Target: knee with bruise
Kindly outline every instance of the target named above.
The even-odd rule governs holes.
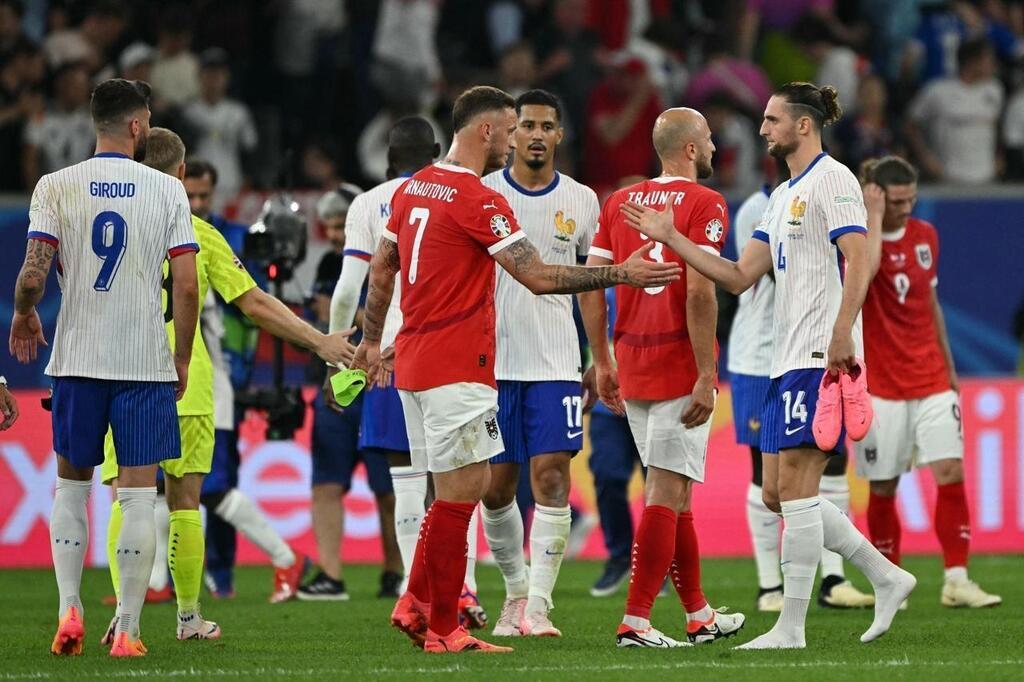
[[[540,471],[533,479],[537,487],[536,494],[546,499],[551,506],[564,506],[568,504],[569,490],[570,486],[569,479],[559,468],[550,467]]]

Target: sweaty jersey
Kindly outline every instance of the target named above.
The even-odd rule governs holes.
[[[32,195],[28,238],[49,242],[57,247],[57,269],[62,298],[47,374],[113,380],[174,382],[178,379],[164,326],[162,300],[163,264],[167,258],[198,249],[184,186],[175,178],[135,162],[122,154],[104,153],[41,178]]]
[[[869,389],[873,395],[890,400],[911,400],[950,390],[948,367],[939,340],[932,304],[932,290],[937,284],[938,241],[935,228],[927,222],[910,217],[904,229],[882,235],[882,253],[879,269],[868,290],[863,309],[864,337]]]
[[[391,218],[382,236],[398,244],[402,282],[401,301],[403,323],[396,340],[395,380],[397,388],[416,392],[459,382],[480,383],[496,388],[494,372],[495,349],[494,268],[493,255],[527,235],[522,232],[505,198],[483,185],[480,178],[469,169],[447,164],[435,164],[418,171],[395,192]]]
[[[377,248],[383,232],[391,215],[393,197],[396,191],[408,178],[400,177],[382,183],[354,198],[347,215],[345,248],[343,255],[356,257],[369,261]],[[402,324],[402,316],[400,304],[401,296],[401,275],[396,275],[392,300],[386,315],[382,338],[382,349],[392,345]]]
[[[767,377],[770,373],[772,358],[773,315],[775,284],[771,276],[766,273],[754,285],[739,296],[738,307],[729,336],[728,351],[728,371],[732,374]],[[745,200],[738,210],[732,227],[737,251],[740,255],[760,222],[767,208],[769,200],[769,188],[766,186]]]
[[[571,295],[535,295],[500,267],[495,265],[497,272],[495,300],[497,316],[497,357],[495,371],[497,380],[536,381],[579,381],[581,376],[579,340],[573,316]],[[524,232],[546,263],[575,265],[579,257],[586,258],[598,220],[599,206],[596,194],[589,188],[564,175],[556,173],[550,185],[537,191],[527,190],[515,182],[508,168],[485,176],[483,184],[502,194],[508,202]]]
[[[200,302],[205,302],[210,287],[223,298],[228,304],[257,285],[232,250],[223,236],[212,225],[193,215],[191,221],[200,249],[196,259]],[[194,338],[192,355],[189,367],[189,378],[185,394],[177,404],[179,416],[205,415],[214,413],[214,372],[212,363],[197,320],[197,328]],[[175,340],[173,317],[173,280],[170,273],[169,262],[164,263],[164,317],[168,338],[172,348]]]
[[[842,235],[854,232],[866,234],[866,215],[861,187],[849,169],[823,152],[798,176],[780,185],[772,194],[761,224],[752,236],[769,244],[772,254],[776,285],[774,308],[774,348],[771,377],[778,377],[791,370],[827,367],[827,351],[842,298],[844,261],[835,241]],[[853,329],[853,342],[858,351],[862,346],[859,314]]]
[[[691,394],[698,375],[686,319],[686,295],[687,289],[685,264],[675,252],[658,242],[647,258],[660,262],[680,263],[684,268],[682,278],[666,286],[641,289],[620,285],[616,289],[616,317],[613,335],[620,387],[623,399],[664,400]],[[626,224],[618,207],[629,200],[659,210],[672,203],[675,227],[704,250],[718,254],[723,246],[728,228],[728,215],[725,201],[719,193],[685,178],[675,177],[659,177],[618,190],[605,203],[590,254],[616,262],[625,260],[649,239]]]

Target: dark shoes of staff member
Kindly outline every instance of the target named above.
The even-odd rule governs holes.
[[[323,571],[319,571],[311,581],[298,588],[296,595],[299,600],[304,601],[348,601],[350,598],[343,580],[335,580],[326,575]]]

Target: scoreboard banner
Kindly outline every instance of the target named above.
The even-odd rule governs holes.
[[[963,380],[961,399],[965,440],[967,483],[972,525],[971,549],[978,553],[1024,553],[1024,380]],[[52,451],[50,416],[39,407],[43,391],[15,392],[23,416],[13,428],[0,434],[0,567],[49,566],[50,558],[47,524],[52,505],[56,464]],[[294,441],[266,441],[264,421],[253,415],[242,424],[239,487],[261,508],[281,535],[295,547],[315,557],[310,511],[310,438],[312,411]],[[703,557],[750,556],[750,541],[744,508],[750,473],[749,451],[735,443],[728,389],[724,388],[714,419],[705,484],[697,486],[693,506]],[[345,502],[346,512],[342,557],[345,562],[379,562],[382,556],[375,502],[360,464]],[[930,474],[922,469],[902,478],[898,506],[903,525],[903,553],[938,553],[939,547],[931,528],[936,490]],[[105,565],[106,529],[112,497],[110,489],[95,481],[90,499],[90,545],[87,563],[94,566]],[[590,449],[587,441],[584,452],[573,460],[573,486],[571,502],[580,512],[596,515],[593,482],[586,462]],[[853,513],[860,528],[866,528],[864,513],[868,495],[867,483],[855,477],[850,466]],[[600,530],[594,526],[580,556],[597,559],[605,556]],[[239,561],[247,563],[268,563],[258,549],[239,537]],[[635,523],[642,507],[642,485],[638,472],[629,488]],[[480,548],[486,547],[481,531]]]

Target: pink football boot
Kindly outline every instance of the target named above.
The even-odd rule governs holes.
[[[843,403],[840,390],[841,373],[834,376],[826,369],[823,373],[819,388],[812,429],[816,445],[824,452],[829,452],[835,448],[839,440],[843,424]]]
[[[866,369],[862,358],[857,358],[857,363],[852,372],[840,374],[840,389],[842,397],[843,413],[843,420],[850,437],[855,441],[861,441],[867,434],[873,418],[873,407],[871,398],[868,392],[866,380]]]

